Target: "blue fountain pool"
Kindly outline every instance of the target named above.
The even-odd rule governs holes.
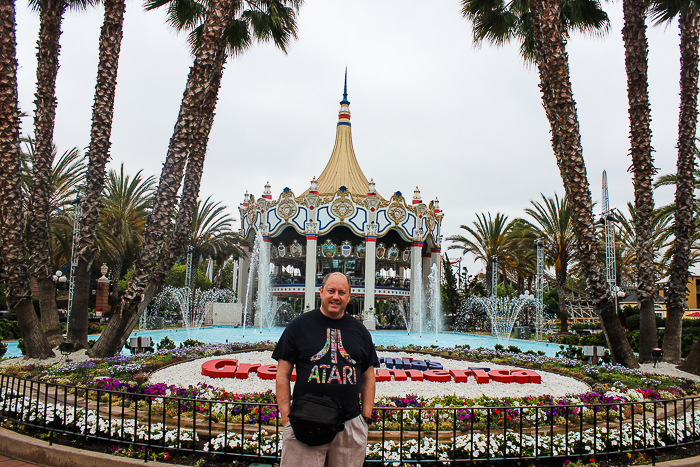
[[[157,343],[166,336],[173,340],[177,345],[190,338],[209,343],[222,342],[244,342],[277,341],[284,328],[263,329],[247,327],[244,334],[243,327],[216,326],[202,328],[197,331],[184,329],[172,329],[152,331],[139,331],[131,333],[131,337],[144,336],[150,336],[153,342]],[[450,347],[467,344],[472,348],[482,347],[492,348],[500,342],[496,337],[472,334],[452,332],[441,332],[437,339],[434,333],[424,333],[421,337],[417,332],[409,335],[406,331],[394,330],[371,331],[375,345],[386,346],[392,345],[400,347],[410,344],[425,346],[436,345],[442,347]],[[515,339],[502,342],[503,346],[514,345],[525,351],[529,350],[542,351],[549,356],[554,356],[559,349],[558,344],[545,343]],[[22,356],[15,342],[7,342],[8,350],[4,357],[17,357]]]

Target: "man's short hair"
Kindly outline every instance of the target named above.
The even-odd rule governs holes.
[[[321,288],[324,288],[329,278],[334,275],[339,275],[343,276],[346,280],[348,285],[348,290],[350,293],[351,289],[350,282],[348,276],[340,272],[331,272],[324,277],[322,281]]]

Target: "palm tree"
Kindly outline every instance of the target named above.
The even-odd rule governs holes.
[[[144,178],[140,169],[132,178],[124,173],[124,167],[122,163],[119,172],[112,170],[108,172],[100,215],[100,224],[109,229],[112,236],[117,240],[118,246],[114,255],[110,259],[112,264],[111,271],[114,297],[118,297],[118,284],[125,261],[129,257],[135,257],[143,239],[143,232],[145,228],[147,215],[152,203],[155,184],[155,176]]]
[[[243,10],[243,3],[230,0],[210,0],[207,10],[195,8],[198,14],[194,17],[205,20],[194,29],[195,59],[189,75],[178,118],[168,151],[144,237],[143,247],[126,291],[110,322],[91,352],[95,356],[108,356],[117,352],[132,330],[146,306],[163,282],[153,276],[153,271],[166,269],[159,262],[174,209],[186,161],[188,169],[186,173],[180,212],[171,241],[162,261],[169,262],[182,253],[184,233],[191,228],[191,220],[198,195],[202,169],[227,50],[235,42],[240,53],[251,41],[238,39],[248,37],[242,32],[243,26],[256,32],[264,25],[262,39],[272,38],[278,46],[296,34],[295,15],[301,0],[261,0],[244,2],[252,8]],[[236,13],[243,11],[240,21],[236,21]]]
[[[569,269],[575,260],[576,246],[576,241],[571,222],[571,211],[566,198],[560,199],[556,193],[553,198],[548,198],[541,194],[542,202],[531,201],[532,207],[524,210],[536,223],[530,223],[532,228],[543,241],[544,247],[545,264],[554,268],[559,300],[560,333],[568,333],[568,314],[566,310],[565,289]]]
[[[49,225],[51,213],[49,197],[51,193],[52,173],[52,166],[55,154],[53,142],[56,102],[55,86],[59,63],[61,25],[64,14],[68,8],[83,9],[91,2],[84,0],[31,0],[30,4],[34,10],[38,10],[40,17],[40,27],[37,51],[37,90],[35,96],[36,110],[34,116],[35,143],[32,153],[33,183],[27,227],[27,240],[31,258],[31,274],[37,281],[42,309],[42,321],[46,326],[45,317],[56,315],[54,287],[51,277],[53,273],[49,249]],[[47,330],[50,344],[54,346],[61,342],[60,327],[57,317]]]
[[[491,291],[492,263],[492,258],[496,257],[502,273],[501,277],[505,277],[509,267],[515,264],[513,257],[508,250],[509,240],[508,236],[513,224],[507,222],[507,216],[497,212],[494,218],[488,213],[476,214],[478,220],[473,223],[473,227],[465,225],[460,225],[461,229],[465,230],[470,236],[456,235],[451,236],[446,239],[454,243],[447,249],[460,249],[463,254],[470,253],[485,263],[487,289]]]
[[[125,7],[125,0],[104,0],[104,19],[100,37],[99,58],[92,118],[91,137],[87,155],[89,161],[87,170],[85,196],[83,203],[83,214],[77,250],[78,256],[78,263],[75,273],[74,285],[75,289],[70,325],[67,338],[78,348],[82,347],[87,348],[88,304],[92,264],[99,250],[97,242],[97,225],[99,221],[101,197],[103,193],[106,164],[110,157],[109,153],[117,72],[123,28],[123,22]]]
[[[694,205],[695,137],[697,125],[698,67],[698,53],[700,29],[700,19],[697,2],[691,1],[675,1],[655,0],[652,5],[652,15],[658,23],[669,22],[678,16],[681,33],[681,66],[680,93],[681,97],[678,136],[677,174],[675,200],[676,208],[673,228],[674,232],[673,255],[669,269],[669,288],[666,301],[667,307],[667,319],[663,345],[663,359],[668,362],[677,363],[681,361],[681,348],[682,318],[684,311],[691,245],[694,228]],[[694,348],[688,359],[700,357],[700,348],[696,354]],[[699,360],[686,362],[690,370]]]
[[[0,0],[0,35],[3,39],[0,43],[0,272],[6,287],[7,302],[9,307],[16,311],[21,333],[24,340],[25,352],[28,356],[36,358],[47,358],[53,355],[34,310],[31,298],[30,279],[27,266],[25,262],[26,254],[23,229],[22,206],[21,158],[19,128],[19,115],[17,89],[17,70],[14,2],[10,0]]]
[[[644,363],[652,361],[651,350],[657,346],[656,317],[654,311],[654,297],[657,291],[653,273],[654,260],[653,233],[653,216],[654,206],[652,181],[655,171],[651,144],[650,111],[647,70],[648,66],[645,16],[646,4],[645,0],[623,0],[623,12],[624,16],[623,39],[625,43],[625,62],[627,74],[632,168],[634,179],[635,209],[634,223],[636,232],[637,288],[641,316],[640,329],[639,362]]]
[[[507,5],[502,1],[462,0],[463,14],[472,22],[476,42],[487,40],[492,43],[501,44],[513,39],[521,40],[521,53],[526,57],[533,57],[538,69],[544,109],[551,128],[552,144],[566,192],[566,197],[572,211],[572,222],[579,249],[579,261],[595,304],[595,310],[600,316],[614,361],[629,367],[638,367],[638,363],[622,329],[600,265],[597,260],[597,242],[592,212],[592,202],[582,152],[580,132],[576,108],[571,86],[567,52],[565,47],[568,30],[572,28],[594,31],[607,28],[607,17],[596,1],[579,3],[563,2],[556,0],[530,0],[529,6],[522,2],[513,2]]]
[[[49,190],[37,198],[35,194],[37,189],[36,177],[25,176],[26,198],[34,201],[40,198],[42,213],[46,207],[46,228],[36,228],[35,224],[42,222],[32,215],[27,222],[30,274],[36,280],[39,293],[42,326],[50,345],[55,348],[62,340],[62,331],[58,316],[55,295],[55,285],[51,277],[55,270],[51,248],[51,238],[57,219],[70,204],[77,193],[77,186],[82,182],[84,165],[81,154],[76,147],[63,153],[53,166],[50,172]],[[38,147],[32,138],[22,138],[27,149],[25,158],[28,162],[26,169],[27,175],[41,157],[37,152]],[[56,148],[51,144],[50,161],[56,160]],[[48,236],[45,245],[41,237],[44,233]],[[28,206],[25,212],[34,211]]]

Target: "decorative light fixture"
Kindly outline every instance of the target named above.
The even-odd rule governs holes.
[[[412,204],[419,204],[422,202],[421,198],[421,194],[419,189],[417,185],[416,188],[414,191],[413,201]]]
[[[316,180],[316,177],[314,176],[311,181],[310,186],[310,192],[313,193],[317,193],[317,186],[318,184]]]
[[[376,185],[373,179],[374,178],[372,178],[369,183],[369,193],[373,194],[376,193]]]

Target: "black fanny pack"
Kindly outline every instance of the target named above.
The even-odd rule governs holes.
[[[306,394],[293,400],[289,418],[296,439],[310,446],[318,446],[331,443],[336,435],[344,430],[344,415],[338,404],[328,397],[322,397]]]

